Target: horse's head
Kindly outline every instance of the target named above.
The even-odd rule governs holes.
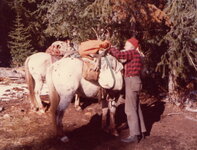
[[[70,41],[55,41],[54,44],[53,42],[51,46],[55,49],[59,51],[60,55],[64,55],[66,53],[70,51],[73,51],[74,50],[72,46],[71,48],[71,44]]]

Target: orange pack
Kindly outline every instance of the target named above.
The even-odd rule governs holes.
[[[79,47],[78,51],[81,56],[82,57],[86,57],[90,59],[93,59],[91,55],[91,54],[95,54],[98,53],[99,50],[102,50],[107,48],[110,47],[111,43],[110,45],[110,42],[105,40],[106,41],[96,40],[87,40],[89,41],[82,42],[79,46]]]

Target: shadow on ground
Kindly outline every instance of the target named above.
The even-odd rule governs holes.
[[[69,136],[70,141],[68,143],[64,143],[60,141],[57,137],[52,137],[44,140],[40,142],[39,141],[35,141],[31,144],[28,145],[14,146],[13,147],[9,145],[9,146],[4,148],[4,150],[54,150],[97,150],[95,149],[102,150],[100,149],[105,150],[109,149],[117,150],[124,146],[124,143],[120,143],[119,138],[117,137],[112,136],[109,134],[102,131],[100,127],[101,121],[101,117],[98,115],[94,115],[88,124],[81,127],[70,132],[64,133]]]
[[[145,123],[147,130],[147,135],[150,135],[151,130],[154,123],[160,121],[161,117],[162,113],[163,114],[165,107],[165,102],[158,101],[156,102],[151,106],[142,105],[142,109],[145,122]]]

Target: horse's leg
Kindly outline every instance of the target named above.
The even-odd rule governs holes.
[[[103,99],[102,100],[102,124],[101,125],[103,130],[107,132],[108,132],[107,125],[107,120],[108,108],[108,104],[107,100]]]
[[[78,94],[75,94],[75,97],[74,106],[78,112],[79,111],[83,108],[80,107],[80,98]]]
[[[37,76],[35,79],[35,87],[34,91],[35,95],[36,101],[37,106],[36,104],[38,110],[40,113],[44,113],[45,112],[43,106],[42,101],[40,97],[41,92],[43,85],[44,84],[41,76]]]
[[[25,70],[25,74],[26,82],[28,86],[29,93],[28,98],[30,99],[31,103],[31,108],[32,110],[36,110],[36,103],[34,91],[35,85],[35,81],[31,73],[30,73],[28,64],[30,59],[30,57],[28,57],[25,62],[24,64]]]
[[[63,131],[63,125],[62,121],[64,113],[66,109],[69,105],[71,101],[74,96],[74,94],[70,94],[68,95],[67,93],[67,96],[60,96],[60,100],[58,105],[56,111],[53,112],[53,117],[55,118],[53,118],[55,122],[56,131],[56,135],[61,138],[62,141],[64,142],[68,142],[68,137],[66,136],[64,136]]]
[[[68,137],[66,136],[63,137],[63,126],[62,121],[65,109],[67,108],[73,98],[75,93],[78,88],[78,84],[74,87],[71,86],[73,85],[65,84],[65,86],[59,86],[59,83],[56,83],[57,88],[55,88],[54,83],[57,80],[53,81],[52,78],[52,76],[53,66],[52,66],[48,68],[46,76],[46,82],[49,90],[50,106],[50,111],[52,115],[52,124],[55,130],[55,135],[57,135],[57,136],[62,138],[60,139],[64,142],[66,142],[68,141]],[[65,83],[68,83],[66,80]],[[75,79],[74,81],[76,81]],[[69,79],[68,80],[69,82]]]
[[[115,100],[109,100],[111,101],[107,101],[109,102],[108,105],[110,113],[110,128],[111,134],[115,136],[119,136],[119,135],[116,129],[115,120],[116,107],[116,103]]]

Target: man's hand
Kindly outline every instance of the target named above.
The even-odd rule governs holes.
[[[109,49],[111,47],[111,43],[109,41],[105,40],[101,45],[100,43],[100,48],[107,49]]]

